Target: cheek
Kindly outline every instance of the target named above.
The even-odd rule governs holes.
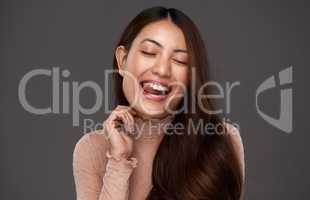
[[[133,74],[134,74],[138,77],[146,70],[151,66],[152,66],[152,62],[151,64],[150,59],[145,58],[139,51],[134,51],[128,56],[126,64],[127,66],[127,70]]]
[[[122,84],[123,90],[123,92],[129,104],[131,104],[136,101],[138,89],[138,85],[137,78],[131,73],[124,76]]]
[[[173,109],[175,109],[179,103],[184,97],[184,95],[188,87],[188,83],[189,77],[188,72],[188,68],[184,67],[185,68],[180,68],[179,66],[175,68],[174,68],[173,72],[174,80],[175,80],[177,84],[175,86],[174,92],[172,93],[171,98],[169,101],[170,107]]]
[[[123,86],[123,92],[129,104],[132,104],[137,101],[139,89],[139,78],[145,69],[147,65],[147,63],[144,58],[143,60],[141,57],[138,52],[132,52],[128,57],[126,63],[126,74],[123,79],[122,88]]]
[[[187,67],[182,67],[184,68],[179,68],[174,71],[174,77],[177,82],[181,84],[185,87],[187,87],[189,79],[189,72]]]

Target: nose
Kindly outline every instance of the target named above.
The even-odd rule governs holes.
[[[169,60],[170,59],[164,58],[162,58],[158,60],[152,68],[152,73],[164,78],[169,78],[171,75],[171,64]]]

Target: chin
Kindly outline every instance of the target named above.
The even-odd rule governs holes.
[[[168,115],[168,112],[165,111],[164,107],[160,106],[161,107],[149,105],[144,104],[143,106],[138,106],[133,108],[138,112],[138,113],[141,117],[146,118],[160,118],[165,116]]]
[[[139,112],[144,116],[150,118],[157,118],[162,117],[168,114],[162,110],[147,110],[149,111],[145,111]]]

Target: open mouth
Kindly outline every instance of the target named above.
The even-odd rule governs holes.
[[[168,96],[171,91],[171,87],[168,86],[168,85],[155,81],[141,81],[140,84],[143,90],[143,94],[148,98],[154,100],[163,100]]]

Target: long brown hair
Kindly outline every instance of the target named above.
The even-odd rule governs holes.
[[[217,125],[223,123],[218,115],[203,112],[197,104],[198,100],[194,98],[195,102],[192,106],[192,97],[197,98],[197,91],[202,85],[208,81],[207,71],[208,67],[207,52],[203,41],[195,24],[182,12],[176,9],[160,7],[152,7],[143,11],[134,18],[125,29],[116,47],[122,44],[129,51],[133,41],[143,27],[151,23],[168,18],[182,30],[185,37],[186,43],[189,53],[189,60],[190,66],[195,72],[195,91],[191,91],[191,84],[187,91],[188,101],[183,100],[180,105],[184,103],[189,111],[193,109],[193,105],[196,106],[196,112],[182,112],[176,115],[172,123],[182,123],[186,128],[187,134],[167,134],[163,139],[154,158],[152,176],[153,187],[146,199],[153,200],[157,199],[164,200],[239,200],[241,196],[243,188],[241,166],[231,141],[227,135],[211,134],[205,134],[204,129],[197,133],[188,127],[192,126],[197,126],[201,119],[206,123],[211,123]],[[122,90],[122,76],[115,72],[113,81],[114,83],[115,105],[129,105],[125,97]],[[213,108],[209,99],[204,99],[204,108],[212,111]],[[114,69],[118,69],[116,59],[114,58]],[[225,126],[215,126],[224,128],[226,130]],[[190,78],[193,77],[190,70]],[[217,132],[214,128],[213,133]]]

